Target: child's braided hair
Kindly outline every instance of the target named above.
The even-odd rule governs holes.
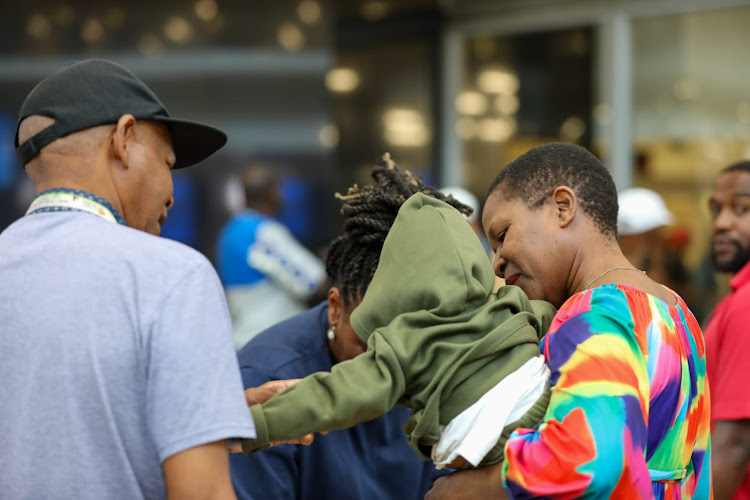
[[[326,270],[334,285],[338,286],[346,306],[358,303],[364,295],[376,270],[383,244],[401,206],[411,195],[420,192],[449,204],[467,216],[471,214],[472,209],[449,196],[444,195],[434,187],[424,185],[419,177],[406,170],[400,170],[386,152],[373,169],[371,175],[376,183],[360,187],[356,184],[349,188],[346,195],[336,194],[336,198],[342,201],[341,213],[345,218],[343,233],[333,241],[329,248],[326,260]]]

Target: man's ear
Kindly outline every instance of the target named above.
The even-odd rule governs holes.
[[[576,215],[578,206],[578,201],[576,196],[572,189],[566,186],[558,186],[553,192],[551,198],[555,211],[558,222],[558,226],[561,228],[567,227],[574,219]]]
[[[135,137],[135,127],[136,121],[133,115],[129,114],[125,114],[119,118],[112,133],[111,144],[111,149],[113,157],[119,160],[125,168],[129,168],[129,150]]]
[[[328,310],[328,321],[330,325],[336,325],[342,318],[344,311],[343,299],[339,290],[336,286],[329,288],[327,296]]]

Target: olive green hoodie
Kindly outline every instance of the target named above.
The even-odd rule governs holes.
[[[494,272],[480,242],[462,215],[451,206],[418,192],[404,203],[384,243],[377,270],[361,303],[351,315],[352,326],[369,348],[362,355],[334,366],[331,373],[314,373],[263,404],[250,407],[258,435],[256,439],[243,442],[243,450],[247,453],[266,447],[270,442],[295,438],[310,432],[346,428],[382,415],[396,405],[411,408],[412,415],[404,427],[412,447],[422,458],[429,459],[432,445],[440,439],[440,428],[476,401],[486,392],[533,357],[540,355],[538,345],[556,310],[544,301],[531,301],[516,286],[505,286],[493,295]],[[549,396],[546,392],[520,420],[506,427],[503,438],[483,460],[483,465],[500,461],[505,438],[516,426],[536,427],[546,409]]]

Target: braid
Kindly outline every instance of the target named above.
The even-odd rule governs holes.
[[[363,186],[354,185],[350,187],[345,195],[336,193],[336,198],[342,201],[341,213],[345,218],[343,233],[333,241],[329,248],[326,260],[326,270],[335,285],[339,287],[346,307],[359,302],[364,295],[376,270],[384,241],[403,203],[415,193],[420,192],[449,204],[468,217],[473,209],[444,194],[433,187],[424,185],[419,177],[406,170],[400,170],[391,159],[389,154],[385,153],[381,161],[374,166],[371,175],[375,184]]]

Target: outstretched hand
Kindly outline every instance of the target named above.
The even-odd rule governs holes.
[[[273,396],[281,392],[302,379],[290,379],[286,380],[275,380],[267,382],[257,387],[249,388],[245,391],[245,395],[248,406],[264,403]],[[273,442],[269,446],[275,446],[281,444],[298,444],[309,445],[313,443],[315,436],[311,433],[296,439]],[[228,447],[229,453],[242,453],[242,446],[241,442],[236,442]],[[326,435],[326,432],[321,433]]]
[[[245,395],[248,406],[264,403],[273,396],[281,392],[290,386],[302,379],[289,379],[287,380],[273,380],[265,383],[257,387],[252,387],[245,390]]]
[[[425,500],[508,500],[508,497],[502,485],[502,478],[501,473],[502,463],[476,469],[469,469],[458,471],[440,478],[435,481],[432,488],[425,496]]]

